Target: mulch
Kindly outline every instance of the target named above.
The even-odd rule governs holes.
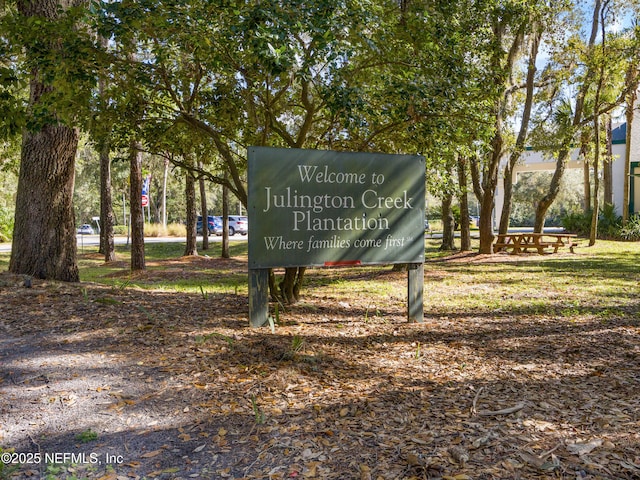
[[[407,275],[380,269],[349,274],[351,279],[366,281],[372,275],[398,288],[377,298],[364,291],[342,299],[327,281],[308,291],[300,304],[281,312],[276,328],[250,329],[247,297],[233,293],[205,295],[137,288],[134,284],[112,287],[89,283],[69,284],[34,280],[28,289],[19,276],[0,273],[0,446],[21,464],[5,465],[0,478],[205,479],[491,479],[640,479],[640,324],[637,310],[622,312],[607,321],[586,316],[569,320],[548,315],[491,311],[448,312],[428,306],[429,295],[447,295],[441,280],[447,261],[512,261],[509,255],[443,259],[440,271],[426,269],[427,300],[424,324],[406,323],[404,289]],[[215,265],[213,258],[167,264],[167,275],[202,275],[198,267]],[[236,258],[237,269],[247,267]]]

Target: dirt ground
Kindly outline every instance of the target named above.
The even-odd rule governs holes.
[[[200,295],[122,287],[36,281],[27,289],[20,277],[0,274],[0,440],[4,464],[0,478],[203,479],[487,479],[640,479],[640,321],[638,308],[611,317],[607,322],[588,317],[569,320],[528,312],[516,315],[495,310],[448,314],[426,308],[424,324],[407,324],[403,288],[407,275],[386,270],[345,272],[345,279],[366,280],[367,275],[399,287],[379,299],[364,291],[346,299],[323,290],[305,292],[305,300],[282,315],[284,323],[275,328],[249,329],[247,297],[233,293]],[[425,283],[428,293],[448,273],[427,267]],[[486,261],[482,258],[457,256],[449,261]],[[197,269],[183,269],[181,275],[196,275]],[[239,271],[247,266],[236,259]]]

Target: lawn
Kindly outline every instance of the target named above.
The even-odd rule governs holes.
[[[11,466],[16,478],[71,478],[395,479],[640,479],[640,268],[640,243],[600,242],[594,247],[553,255],[484,255],[438,252],[437,240],[426,239],[424,324],[406,322],[406,275],[385,266],[308,270],[303,300],[293,307],[270,306],[275,326],[257,329],[248,327],[246,243],[233,244],[231,259],[220,259],[218,249],[196,258],[181,257],[184,244],[147,245],[147,271],[130,276],[126,250],[118,251],[119,261],[105,266],[95,251],[80,255],[81,284],[35,281],[32,288],[24,288],[20,277],[0,274],[0,361],[0,446],[21,464],[0,466],[0,478],[9,478]],[[28,462],[27,454],[41,453],[38,462]],[[6,269],[8,256],[0,256],[0,269]]]

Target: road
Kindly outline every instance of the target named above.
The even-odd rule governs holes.
[[[99,235],[77,235],[77,240],[78,250],[81,251],[85,247],[99,246]],[[187,242],[185,237],[145,237],[145,243],[158,243],[181,242]],[[11,252],[11,242],[0,243],[0,252]],[[113,238],[116,245],[125,245],[127,242],[127,237],[117,236]],[[233,236],[230,236],[230,241],[242,241],[247,239],[246,235],[237,235]],[[222,236],[209,236],[209,241],[214,242],[221,242]],[[198,235],[198,240],[201,241],[202,237]]]

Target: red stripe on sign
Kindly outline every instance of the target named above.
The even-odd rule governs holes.
[[[359,260],[352,260],[350,261],[342,261],[326,262],[325,261],[324,266],[346,266],[361,265],[361,261]]]

